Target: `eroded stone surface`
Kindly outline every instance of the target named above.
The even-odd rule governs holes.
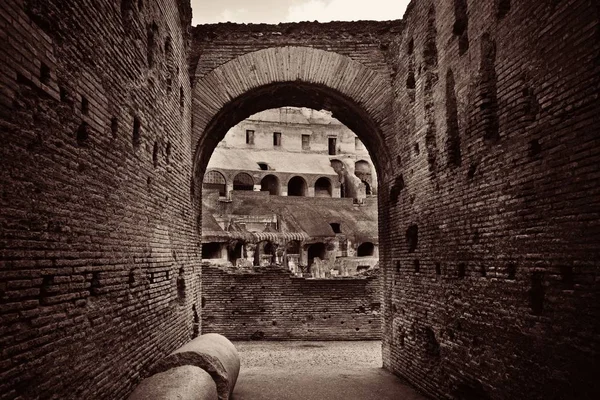
[[[143,380],[129,397],[128,400],[217,400],[218,397],[216,385],[210,374],[198,367],[189,365],[182,365],[153,375]]]

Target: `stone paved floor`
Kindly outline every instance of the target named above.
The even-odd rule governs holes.
[[[393,375],[381,368],[381,341],[330,342],[296,341],[288,342],[234,342],[241,359],[241,370],[234,393],[233,400],[349,400],[421,400],[426,399]]]

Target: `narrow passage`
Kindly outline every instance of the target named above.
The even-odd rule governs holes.
[[[421,400],[425,398],[398,378],[382,368],[381,341],[348,341],[344,342],[302,341],[270,342],[245,342],[234,342],[241,357],[241,369],[234,393],[234,400],[365,400]]]

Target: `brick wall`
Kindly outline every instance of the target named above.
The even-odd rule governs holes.
[[[233,340],[368,340],[381,338],[381,320],[380,311],[381,299],[380,280],[376,277],[325,279],[311,279],[292,277],[288,271],[273,267],[262,269],[255,272],[233,272],[208,264],[203,264],[202,321],[203,333],[217,332]]]
[[[189,190],[191,175],[190,122],[190,88],[187,74],[185,32],[191,18],[189,4],[169,0],[153,1],[64,1],[10,0],[1,3],[2,41],[0,111],[0,399],[69,398],[124,398],[150,364],[190,339],[193,332],[194,303],[199,292],[199,240],[193,219]]]
[[[406,28],[391,47],[397,73],[394,82],[397,140],[389,143],[397,157],[397,174],[379,178],[392,189],[379,198],[382,217],[381,255],[384,272],[384,365],[430,395],[441,398],[597,398],[600,394],[597,377],[599,354],[598,325],[600,300],[597,275],[600,237],[598,189],[600,151],[599,60],[599,7],[590,1],[413,1],[405,17]]]
[[[388,44],[402,31],[403,21],[376,22],[372,21],[360,21],[356,22],[341,22],[319,23],[315,22],[283,23],[277,25],[259,24],[237,24],[229,23],[201,25],[192,28],[192,45],[190,53],[190,75],[196,80],[219,66],[241,55],[267,48],[281,46],[306,46],[334,52],[347,56],[363,64],[370,69],[389,76],[391,71],[386,59]]]
[[[196,217],[199,213],[201,177],[197,175],[190,194],[192,148],[189,86],[185,71],[189,67],[197,79],[237,56],[268,47],[296,45],[285,54],[301,61],[321,60],[357,76],[358,87],[343,73],[333,77],[324,63],[309,71],[307,82],[279,83],[277,70],[258,71],[249,82],[220,82],[198,86],[196,129],[236,121],[263,106],[300,105],[331,108],[356,131],[370,151],[379,174],[380,257],[383,270],[384,365],[432,396],[462,398],[597,398],[599,294],[597,279],[600,237],[598,192],[599,164],[600,10],[593,0],[557,0],[413,1],[403,23],[350,25],[304,24],[261,28],[263,32],[229,26],[196,30],[188,67],[185,48],[190,5],[176,0],[70,1],[9,0],[1,3],[2,43],[0,102],[0,255],[0,398],[123,398],[145,368],[198,332],[199,261]],[[206,164],[215,139],[203,141],[196,158]],[[259,76],[271,79],[264,91],[237,93],[239,88],[254,88]],[[245,59],[271,62],[284,52],[265,51]],[[248,76],[244,65],[237,64],[228,72]],[[393,84],[394,104],[390,105],[386,82]],[[230,120],[218,113],[222,109],[236,111]]]

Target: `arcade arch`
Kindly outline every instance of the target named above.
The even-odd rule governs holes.
[[[315,183],[315,197],[332,197],[332,184],[331,182],[328,178],[324,177],[320,177]]]
[[[194,178],[199,179],[203,175],[213,150],[230,128],[255,113],[272,108],[287,106],[305,107],[332,111],[333,115],[357,135],[368,150],[377,171],[382,178],[390,176],[394,167],[386,145],[386,138],[392,138],[394,134],[393,122],[388,117],[391,112],[392,102],[391,84],[388,77],[346,56],[333,52],[307,47],[288,46],[268,48],[245,54],[223,64],[205,75],[200,70],[196,74],[197,78],[193,91],[194,100],[192,146],[196,149],[194,159]],[[269,68],[273,64],[278,68]]]
[[[280,183],[279,178],[274,175],[267,175],[261,179],[261,191],[265,191],[269,192],[270,195],[280,195],[281,192],[280,187]]]
[[[233,185],[233,189],[236,190],[252,191],[254,188],[254,182],[253,178],[249,174],[242,172],[243,173],[238,173],[234,178]]]
[[[298,176],[294,176],[288,181],[287,190],[288,196],[296,196],[305,197],[307,194],[307,184],[303,177]]]
[[[213,170],[206,173],[203,180],[202,187],[205,190],[216,190],[219,192],[219,196],[226,196],[226,180],[223,174],[217,171]]]
[[[373,256],[374,254],[375,247],[373,243],[371,242],[364,242],[358,246],[356,255],[359,257],[364,257]]]

